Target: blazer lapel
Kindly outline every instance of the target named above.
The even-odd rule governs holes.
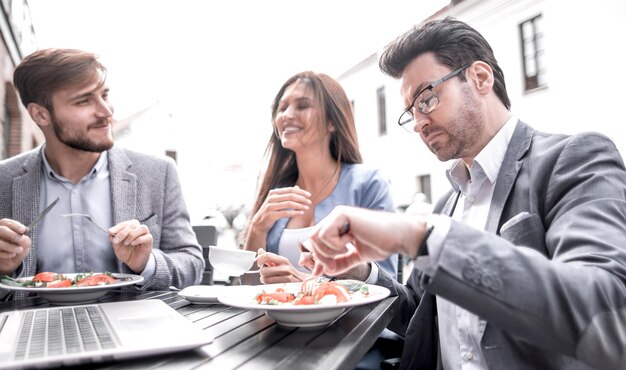
[[[496,233],[506,200],[509,196],[523,162],[522,157],[529,149],[533,135],[533,131],[529,126],[519,120],[511,139],[498,175],[486,224],[485,230],[491,232]]]
[[[108,152],[108,156],[110,176],[110,182],[112,202],[113,225],[123,221],[135,218],[136,210],[137,184],[137,178],[135,174],[131,172],[132,162],[125,152],[121,149],[112,148]]]

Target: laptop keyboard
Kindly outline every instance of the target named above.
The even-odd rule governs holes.
[[[106,325],[100,311],[97,306],[83,306],[79,307],[55,308],[26,312],[24,317],[16,351],[15,360],[31,359],[52,356],[114,348],[117,346],[110,331]]]

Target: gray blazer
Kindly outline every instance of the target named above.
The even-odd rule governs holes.
[[[518,121],[498,177],[484,233],[454,220],[446,238],[434,274],[430,277],[417,270],[413,271],[406,286],[402,286],[380,270],[379,284],[388,286],[398,295],[400,312],[389,327],[406,338],[400,367],[415,369],[440,369],[435,294],[440,296],[476,314],[487,322],[481,336],[481,350],[490,369],[587,369],[591,367],[621,369],[626,368],[626,173],[620,154],[612,142],[601,134],[590,133],[571,136],[543,134]],[[450,215],[456,194],[452,192],[437,204],[435,211]]]
[[[153,254],[156,261],[155,275],[142,285],[141,289],[167,289],[171,286],[181,288],[201,282],[204,263],[201,249],[191,228],[189,216],[183,197],[174,161],[169,158],[159,158],[115,147],[108,151],[111,190],[113,222],[115,224],[130,219],[147,220],[143,223],[149,228],[154,240]],[[28,225],[37,215],[39,208],[41,165],[42,167],[41,148],[37,148],[0,162],[0,218],[11,218]],[[14,276],[30,276],[36,273],[38,240],[34,231],[32,238],[32,245],[30,253]],[[130,272],[129,268],[118,261],[119,272]],[[0,298],[8,299],[9,294],[6,290],[0,289]],[[16,294],[16,299],[24,295]]]

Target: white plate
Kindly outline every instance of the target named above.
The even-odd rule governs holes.
[[[225,286],[227,285],[195,285],[184,288],[178,294],[182,297],[192,303],[202,304],[217,303],[219,296],[225,295],[242,294],[242,292],[253,287],[245,285]]]
[[[122,286],[133,285],[144,280],[142,276],[138,275],[119,273],[113,273],[112,276],[120,281],[108,285],[90,286],[74,286],[62,288],[26,287],[15,286],[4,284],[0,282],[0,287],[6,289],[17,291],[33,292],[47,300],[52,304],[61,305],[68,305],[88,303],[93,302],[107,293],[108,290],[115,289]],[[78,275],[85,275],[85,273],[62,273],[65,277],[73,279]],[[16,279],[20,281],[31,281],[33,276]]]
[[[256,295],[263,290],[267,292],[273,292],[278,288],[282,288],[289,292],[296,292],[301,288],[301,283],[289,283],[285,284],[272,284],[252,287],[246,295],[238,294],[218,296],[219,302],[230,306],[249,309],[265,310],[266,314],[273,319],[280,325],[290,327],[316,327],[325,325],[331,322],[340,315],[348,308],[379,301],[389,296],[390,292],[387,288],[380,286],[367,284],[369,295],[366,297],[355,297],[347,302],[331,304],[303,305],[270,305],[258,304],[255,300]]]

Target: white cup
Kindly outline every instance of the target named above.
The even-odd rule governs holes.
[[[209,246],[209,261],[215,270],[230,276],[240,276],[249,271],[251,267],[252,267],[256,257],[256,252],[246,250],[230,248],[224,248],[216,246]]]

